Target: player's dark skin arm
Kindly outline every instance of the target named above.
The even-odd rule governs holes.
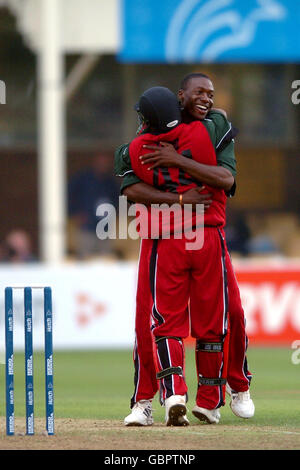
[[[179,203],[179,194],[175,193],[168,192],[162,191],[145,183],[141,182],[126,187],[123,191],[123,194],[131,201],[147,205],[152,204],[162,204],[164,203],[170,205],[177,203]],[[183,193],[182,204],[191,204],[195,207],[196,204],[204,204],[204,209],[207,209],[212,203],[211,194],[201,194],[201,192],[204,188],[196,187],[198,188],[193,188]]]
[[[146,164],[149,169],[152,169],[156,167],[178,167],[198,181],[213,187],[219,188],[228,191],[231,189],[234,183],[234,178],[229,170],[220,166],[214,166],[202,164],[197,162],[192,159],[184,157],[176,152],[175,148],[171,144],[164,142],[160,142],[161,146],[159,147],[151,145],[145,145],[143,147],[154,151],[140,157],[142,164]]]

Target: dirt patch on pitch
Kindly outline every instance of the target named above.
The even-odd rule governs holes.
[[[278,427],[261,427],[245,422],[245,425],[235,426],[223,425],[211,426],[203,424],[193,423],[189,426],[184,428],[178,427],[168,428],[161,424],[156,424],[147,428],[134,427],[126,428],[118,421],[87,420],[77,419],[55,419],[55,436],[46,436],[44,429],[44,420],[35,419],[35,436],[25,436],[24,419],[16,420],[16,436],[5,436],[5,419],[1,417],[0,426],[0,450],[148,450],[224,450],[231,449],[248,450],[263,449],[270,450],[277,449],[300,450],[300,430],[296,428]]]

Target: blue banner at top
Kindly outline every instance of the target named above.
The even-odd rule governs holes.
[[[119,58],[122,62],[182,63],[249,62],[300,62],[300,0],[122,0],[121,22],[122,34],[122,42]]]

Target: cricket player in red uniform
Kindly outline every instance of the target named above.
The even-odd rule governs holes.
[[[147,312],[146,292],[145,285],[142,290],[142,280],[146,277],[143,273],[146,269],[146,263],[140,263],[139,287],[137,297],[137,307],[136,324],[137,340],[135,350],[135,393],[132,399],[132,413],[125,420],[125,425],[134,424],[145,425],[152,424],[151,400],[156,392],[157,386],[152,356],[152,348],[151,337],[147,342],[147,315],[142,315],[143,311]],[[232,338],[236,339],[230,343],[232,361],[230,369],[230,385],[239,391],[231,393],[231,406],[234,413],[241,417],[251,417],[254,412],[253,402],[248,395],[248,389],[251,376],[248,371],[245,353],[247,340],[244,330],[244,317],[238,289],[230,260],[226,250],[226,256],[227,279],[229,291],[229,310],[232,320]],[[200,108],[211,109],[208,103],[209,98],[202,98],[205,93],[211,93],[211,89],[206,90],[209,79],[201,74],[192,74],[186,78],[186,86],[181,86],[192,91],[186,94],[184,101],[192,119],[199,119],[198,114],[203,113],[202,119],[205,114]],[[220,131],[221,135],[214,136],[211,118],[203,121],[206,126],[212,141],[216,140],[215,147],[219,149],[218,158],[218,164],[227,167],[232,171],[230,162],[231,154],[230,143],[228,152],[221,149],[221,143],[225,147],[232,139],[230,132],[230,127]],[[131,181],[125,183],[125,187],[133,184],[135,188],[142,186],[147,198],[153,202],[165,202],[170,203],[175,202],[174,198],[175,194],[170,192],[165,193],[160,190],[148,187],[139,180],[136,175],[131,175]],[[189,203],[202,202],[206,204],[206,200],[193,188],[183,194],[184,202]],[[214,416],[210,411],[206,411],[206,418],[209,423],[218,422],[219,414],[217,410]],[[197,115],[193,117],[192,98],[195,94],[198,106]],[[140,260],[144,257],[144,250],[143,245],[147,242],[143,240],[141,248]],[[125,179],[130,179],[129,175],[133,171],[129,168]],[[218,122],[222,122],[222,117],[215,114]],[[224,164],[220,159],[221,154],[224,159]],[[177,165],[173,158],[172,164]],[[188,82],[195,86],[190,87]],[[143,340],[138,343],[138,338]],[[136,200],[136,194],[132,199]],[[165,146],[162,150],[167,150]]]
[[[227,330],[228,295],[227,290],[226,251],[222,229],[225,223],[225,212],[226,196],[223,189],[209,187],[213,202],[205,214],[204,244],[201,249],[187,248],[187,237],[178,238],[149,240],[148,249],[150,256],[150,263],[146,262],[145,275],[149,269],[154,327],[153,332],[156,339],[157,361],[159,371],[157,375],[161,384],[161,397],[166,407],[166,424],[181,425],[187,424],[185,398],[187,391],[184,375],[184,354],[182,341],[189,333],[189,321],[191,321],[191,335],[196,338],[196,362],[199,381],[196,403],[192,413],[200,419],[207,419],[207,411],[217,419],[219,407],[224,404],[224,386],[226,382],[224,375],[226,359],[224,355],[224,342]],[[180,115],[176,98],[169,90],[157,87],[150,90],[143,95],[139,104],[143,115],[147,117],[152,127],[151,133],[140,136],[131,143],[129,151],[134,172],[145,182],[177,192],[181,202],[181,194],[196,184],[197,171],[193,181],[188,174],[170,165],[167,170],[155,168],[152,172],[144,167],[140,157],[146,152],[145,145],[158,144],[162,141],[176,143],[179,158],[187,159],[186,155],[203,164],[216,166],[216,156],[212,143],[204,126],[198,120],[190,124],[180,124]]]

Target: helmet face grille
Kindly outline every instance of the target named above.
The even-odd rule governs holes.
[[[148,125],[149,124],[145,118],[141,113],[141,112],[138,111],[137,115],[138,117],[138,127],[140,128],[144,126],[144,125]]]

